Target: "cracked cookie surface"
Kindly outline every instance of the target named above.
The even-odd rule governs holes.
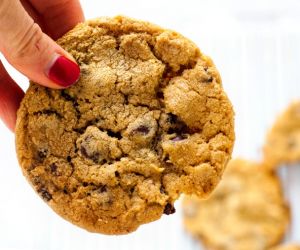
[[[260,164],[240,159],[230,160],[228,164],[222,180],[219,185],[208,200],[200,200],[196,197],[185,197],[183,202],[184,220],[185,229],[192,234],[195,238],[199,239],[206,245],[208,249],[223,250],[264,250],[279,243],[284,236],[290,220],[289,209],[285,203],[278,177],[273,173]]]
[[[170,214],[175,212],[173,204],[181,193],[196,194],[200,197],[206,197],[216,186],[231,155],[234,139],[232,106],[223,90],[220,77],[213,63],[207,56],[203,55],[193,43],[176,32],[165,30],[152,24],[123,17],[101,18],[81,23],[57,42],[72,55],[80,65],[81,77],[75,85],[65,90],[53,90],[31,83],[19,110],[16,131],[16,142],[19,161],[25,175],[38,193],[56,212],[69,221],[90,231],[111,234],[124,234],[136,230],[139,225],[159,219],[163,213]]]
[[[290,104],[284,112],[278,117],[270,131],[268,132],[266,140],[264,147],[264,159],[266,163],[269,167],[274,168],[281,166],[283,164],[291,164],[300,162],[300,101],[298,101]]]

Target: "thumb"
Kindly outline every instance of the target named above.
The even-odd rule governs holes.
[[[8,61],[18,70],[24,74],[30,79],[45,86],[53,88],[65,88],[71,85],[77,81],[80,75],[80,71],[79,67],[71,56],[58,45],[48,36],[42,32],[41,28],[33,20],[24,9],[19,0],[0,0],[0,50]]]

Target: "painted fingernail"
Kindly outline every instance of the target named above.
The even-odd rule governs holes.
[[[78,65],[74,62],[63,56],[60,55],[56,56],[52,64],[49,69],[47,74],[49,78],[57,84],[63,87],[68,87],[75,83],[76,83],[80,76],[80,69]]]

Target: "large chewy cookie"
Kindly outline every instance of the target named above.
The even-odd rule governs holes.
[[[219,185],[208,200],[202,201],[195,197],[186,197],[183,204],[184,214],[184,223],[187,230],[195,237],[202,240],[205,245],[210,249],[223,250],[264,250],[280,241],[283,237],[289,222],[289,211],[284,202],[280,184],[278,179],[273,172],[268,171],[266,168],[258,164],[239,159],[231,161],[228,165],[222,180]]]
[[[123,17],[94,19],[79,25],[59,40],[59,44],[74,56],[81,68],[81,78],[77,84],[66,90],[51,90],[32,83],[19,109],[16,133],[18,158],[25,175],[43,199],[59,214],[70,221],[90,231],[112,234],[121,234],[133,231],[140,225],[160,218],[163,213],[168,214],[175,212],[173,204],[181,193],[196,194],[200,197],[208,195],[219,181],[232,152],[234,138],[232,106],[223,90],[220,77],[212,61],[200,52],[196,45],[176,32],[165,30],[152,24]]]
[[[294,163],[300,161],[300,101],[296,102],[293,102],[277,119],[271,130],[269,132],[266,139],[264,150],[265,161],[269,166],[274,167],[280,166],[281,164],[288,163]]]

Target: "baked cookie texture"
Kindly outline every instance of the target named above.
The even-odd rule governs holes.
[[[266,140],[264,147],[264,155],[265,161],[270,167],[275,168],[283,164],[290,164],[300,162],[300,101],[295,102],[291,103],[287,109],[283,113],[279,115],[273,126],[267,135]]]
[[[194,194],[204,198],[215,188],[231,155],[234,139],[233,108],[222,88],[220,76],[211,59],[201,53],[195,44],[174,31],[166,30],[149,23],[119,16],[114,18],[100,18],[82,23],[58,40],[58,44],[71,53],[81,67],[81,77],[75,85],[65,90],[53,90],[31,83],[19,109],[16,130],[16,143],[18,158],[24,174],[37,192],[58,214],[73,223],[90,231],[108,234],[125,234],[136,230],[139,225],[159,219],[163,214],[170,214],[175,212],[173,204],[181,193]]]
[[[210,198],[206,200],[201,200],[194,196],[186,197],[183,201],[184,223],[185,229],[197,239],[202,241],[208,249],[221,250],[264,250],[280,242],[283,237],[288,226],[290,217],[288,208],[284,201],[280,183],[275,174],[259,164],[241,159],[236,159],[229,162],[222,180]]]
[[[300,245],[296,244],[285,244],[287,245],[282,245],[269,249],[272,250],[300,250]]]

